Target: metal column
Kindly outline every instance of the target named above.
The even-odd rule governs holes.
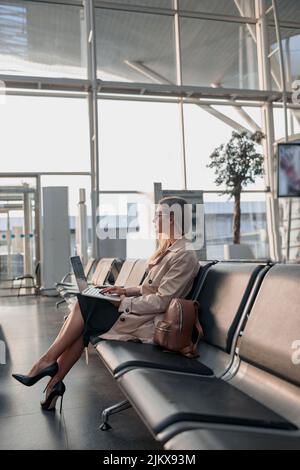
[[[271,9],[273,10],[276,34],[278,45],[279,60],[280,68],[281,84],[282,98],[284,115],[285,133],[285,139],[288,143],[288,121],[287,100],[286,77],[284,60],[283,53],[281,33],[278,16],[278,11],[277,0],[272,0],[272,5]]]
[[[84,265],[88,262],[88,255],[87,224],[87,215],[86,200],[85,189],[81,188],[79,191],[79,198],[78,209],[77,224],[76,228],[77,232],[76,236],[77,240],[77,253],[81,258]]]
[[[182,71],[181,52],[180,29],[179,7],[178,0],[173,0],[173,5],[175,12],[174,19],[175,39],[176,61],[176,67],[177,85],[182,86]],[[179,102],[179,107],[180,127],[181,131],[182,153],[182,157],[183,179],[183,189],[187,191],[187,179],[186,156],[185,133],[184,118],[184,114],[183,99],[181,98]]]
[[[25,191],[23,196],[24,210],[24,274],[26,275],[28,274],[33,275],[32,268],[32,253],[30,240],[29,236],[32,232],[32,215],[31,198],[31,194]],[[27,278],[25,281],[25,285],[29,285]],[[25,185],[28,186],[30,185]]]
[[[278,44],[279,59],[280,69],[282,96],[284,116],[285,132],[285,142],[289,142],[288,125],[288,121],[287,98],[286,77],[284,60],[282,44],[281,34],[279,22],[278,17],[278,11],[277,0],[272,0],[272,7],[274,15],[276,33]],[[292,206],[292,199],[288,197],[287,204],[287,213],[288,221],[287,219],[286,246],[286,261],[289,261],[290,257],[290,240],[291,228]]]
[[[270,251],[270,255],[272,259],[280,261],[282,257],[281,246],[281,241],[279,227],[279,203],[277,195],[274,148],[273,147],[275,139],[273,113],[273,107],[271,103],[266,102],[262,108],[262,130],[266,137],[263,144],[265,157],[265,181],[269,191],[266,196],[267,212],[267,222]],[[257,22],[256,28],[259,76],[260,88],[263,90],[272,90],[270,64],[268,55],[269,51],[268,28],[266,17],[265,0],[256,0],[255,6]]]
[[[97,214],[99,206],[99,159],[98,136],[98,118],[97,95],[97,77],[96,54],[96,41],[94,0],[85,0],[84,3],[85,18],[86,22],[87,56],[87,65],[89,86],[88,93],[89,130],[90,134],[90,151],[91,173],[91,199],[92,221],[92,256],[99,259],[99,246],[96,233],[97,221]]]
[[[34,218],[35,228],[35,263],[41,267],[42,261],[42,218],[41,209],[42,205],[41,200],[41,176],[37,174],[36,179],[35,205],[35,214]],[[36,281],[38,288],[41,286],[41,269],[38,269],[36,275]]]
[[[10,214],[8,209],[7,212],[7,247],[8,251],[7,262],[7,270],[8,278],[10,279],[12,276],[12,253],[11,240],[10,221]]]

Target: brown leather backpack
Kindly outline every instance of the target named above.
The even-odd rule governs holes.
[[[176,298],[171,301],[167,310],[164,315],[164,319],[157,324],[155,328],[154,338],[154,342],[164,348],[171,351],[180,353],[188,357],[198,357],[197,347],[199,340],[203,338],[203,330],[199,322],[198,315],[198,309],[199,303],[196,301]],[[197,328],[198,336],[195,343],[192,342],[192,334],[194,326]]]

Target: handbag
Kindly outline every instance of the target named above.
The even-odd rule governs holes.
[[[168,308],[164,315],[163,320],[159,321],[155,328],[154,337],[154,342],[165,349],[171,351],[180,353],[187,357],[192,358],[199,357],[197,350],[198,343],[204,336],[203,331],[198,318],[198,311],[199,303],[196,301],[177,298],[171,300]],[[194,343],[192,339],[193,328],[195,327],[197,331],[197,338]]]

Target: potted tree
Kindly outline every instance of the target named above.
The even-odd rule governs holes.
[[[263,163],[264,159],[262,154],[258,150],[257,144],[261,143],[263,136],[261,132],[250,133],[245,131],[239,132],[234,131],[229,142],[216,148],[210,156],[211,162],[206,166],[215,170],[216,177],[215,182],[217,186],[225,185],[226,189],[221,194],[229,194],[229,199],[234,197],[233,232],[233,246],[225,246],[225,258],[229,259],[250,257],[251,249],[247,246],[240,244],[241,232],[240,234],[241,224],[241,191],[250,183],[254,183],[256,177],[261,177],[264,173]]]

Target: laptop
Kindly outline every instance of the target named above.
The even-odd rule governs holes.
[[[87,279],[85,275],[83,266],[81,260],[79,256],[74,256],[70,258],[74,273],[78,287],[80,293],[85,296],[97,298],[107,300],[112,300],[117,301],[121,300],[119,295],[114,294],[102,294],[101,292],[103,288],[100,289],[96,287],[88,285]]]

